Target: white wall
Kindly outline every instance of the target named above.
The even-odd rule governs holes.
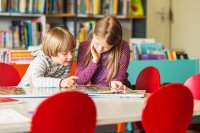
[[[171,38],[171,47],[174,48],[180,48],[185,49],[185,50],[191,58],[196,58],[200,59],[200,0],[172,0],[172,7],[174,15],[174,21],[170,24],[172,24]],[[166,27],[170,28],[168,22],[167,24],[169,12],[169,6],[167,2],[166,4],[166,0],[162,0],[162,2],[159,0],[147,0],[147,37],[155,37],[157,41],[163,42],[165,46],[170,46],[169,44],[165,44],[170,42],[170,41],[165,40],[170,37],[169,36],[167,36],[171,34],[167,33],[166,32]],[[164,8],[165,18],[164,22],[163,22],[159,19],[159,15],[156,15],[156,12],[161,10],[161,8]],[[161,31],[163,32],[157,30],[160,29],[165,29]],[[164,35],[166,37],[164,37],[160,35]]]
[[[200,60],[200,0],[173,0],[172,8],[174,12],[174,21],[172,24],[172,48],[184,48],[189,55],[190,57],[199,58]]]

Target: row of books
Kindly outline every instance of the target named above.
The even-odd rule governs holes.
[[[74,5],[75,7],[75,0],[46,0],[46,4],[45,9],[46,7],[45,12],[47,14],[54,14],[69,13],[75,13],[74,9],[75,11]]]
[[[103,15],[107,14],[116,15],[144,15],[143,8],[141,0],[78,0],[78,14],[84,14]]]
[[[32,56],[32,52],[28,50],[15,50],[1,49],[0,52],[0,62],[8,63],[23,64],[27,64],[31,63],[34,58],[34,56]]]
[[[12,21],[12,24],[10,30],[0,30],[0,48],[26,48],[30,46],[36,46],[40,44],[42,40],[42,28],[41,23],[36,21],[37,20],[23,20],[21,21]]]
[[[131,38],[129,43],[131,51],[131,60],[160,60],[167,59],[171,60],[182,59],[188,59],[188,56],[186,52],[185,54],[185,51],[181,49],[165,49],[161,43],[155,41],[155,39],[149,38]]]
[[[19,13],[38,13],[43,14],[44,12],[45,4],[45,0],[0,0],[0,12],[4,12]]]
[[[50,14],[71,13],[75,13],[75,1],[73,0],[0,0],[0,12],[22,13],[35,13],[44,14],[42,13]],[[99,14],[103,15],[107,14],[116,15],[136,15],[134,16],[140,15],[144,15],[143,7],[142,4],[141,0],[77,0],[77,9],[78,9],[77,13],[80,14],[88,14],[99,15]]]
[[[96,22],[97,21],[91,20],[87,21],[81,21],[77,22],[76,27],[77,27],[77,31],[75,31],[74,26],[75,26],[75,22],[71,21],[67,21],[65,25],[64,24],[54,23],[48,24],[46,25],[46,29],[47,31],[51,28],[58,26],[64,27],[66,25],[68,30],[74,35],[76,34],[77,36],[78,41],[80,42],[84,41],[88,39],[89,35],[93,28]]]

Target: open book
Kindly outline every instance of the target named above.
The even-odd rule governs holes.
[[[145,96],[145,92],[147,91],[143,90],[128,90],[124,91],[120,90],[113,90],[109,87],[94,85],[78,85],[77,84],[76,89],[82,92],[87,94],[92,97],[110,97],[110,98],[114,97],[125,98],[141,98]]]

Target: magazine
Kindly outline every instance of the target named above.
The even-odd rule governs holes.
[[[35,88],[29,87],[21,88],[13,86],[9,87],[0,87],[0,97],[18,98],[40,98],[47,97],[56,93],[60,92],[60,89],[58,88]]]

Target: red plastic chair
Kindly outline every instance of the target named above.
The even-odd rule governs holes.
[[[135,89],[138,90],[146,90],[147,93],[151,93],[159,89],[160,85],[160,74],[157,68],[153,67],[154,66],[151,66],[144,68],[139,74],[136,80],[136,84]]]
[[[96,125],[96,110],[95,105],[91,98],[87,95],[79,92],[64,92],[54,95],[53,96],[48,98],[39,105],[36,111],[33,116],[31,124],[31,132],[34,133],[94,133],[94,132]]]
[[[192,76],[187,79],[184,84],[186,86],[190,89],[193,95],[193,98],[196,100],[200,100],[200,74],[196,74]],[[189,129],[195,131],[199,131],[200,133],[200,124],[198,123],[194,124],[190,124],[190,125]]]
[[[139,74],[136,80],[136,84],[135,89],[138,90],[146,90],[147,93],[152,93],[159,89],[160,85],[160,74],[157,68],[156,68],[152,66],[147,66],[149,67],[144,68]],[[143,127],[141,122],[134,122],[133,125],[134,125],[134,129],[141,130],[143,130]]]
[[[20,80],[20,76],[15,68],[7,64],[3,63],[0,62],[0,86],[17,86],[21,79]]]
[[[193,110],[194,103],[192,94],[190,90],[185,86],[181,84],[173,83],[175,84],[169,84],[162,87],[151,95],[148,99],[147,98],[146,104],[143,109],[142,116],[142,123],[146,133],[185,133],[191,121]]]
[[[194,75],[187,79],[184,84],[186,86],[190,89],[193,95],[194,99],[199,100],[200,100],[200,74],[195,74],[197,75]]]

